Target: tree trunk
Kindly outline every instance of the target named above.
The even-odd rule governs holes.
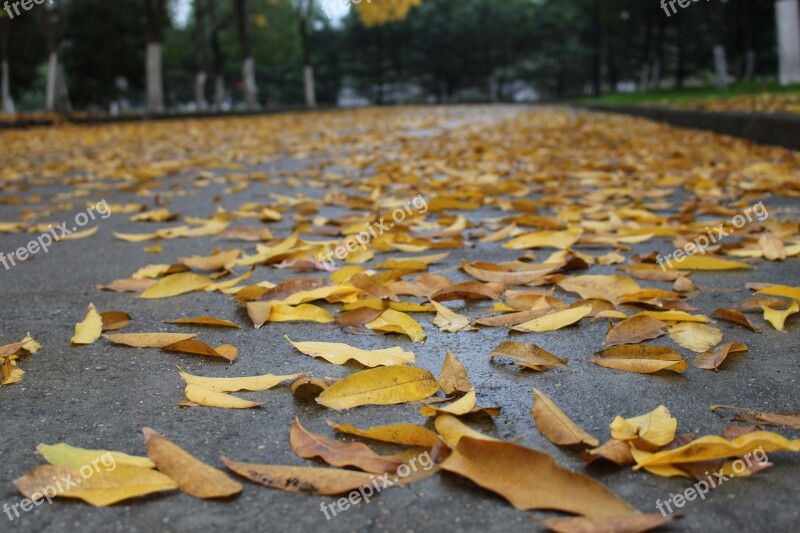
[[[489,91],[490,99],[491,103],[497,103],[499,100],[499,86],[498,79],[496,71],[492,71],[489,77]]]
[[[208,9],[212,27],[209,38],[213,63],[215,96],[214,95],[214,110],[219,112],[222,108],[225,97],[225,80],[224,57],[220,43],[219,34],[222,24],[219,18],[215,0],[209,0]]]
[[[161,61],[162,57],[161,42],[148,42],[146,54],[146,77],[147,99],[147,112],[153,114],[159,114],[164,112],[164,98],[162,76],[162,65]]]
[[[800,9],[798,9],[798,0],[776,0],[776,16],[779,59],[779,78],[781,85],[786,86],[791,84],[800,83]]]
[[[0,111],[10,115],[15,113],[14,103],[10,91],[10,71],[8,57],[8,35],[10,26],[7,18],[3,17],[0,20]]]
[[[745,67],[744,78],[747,80],[751,80],[755,77],[756,63],[756,55],[755,51],[751,48],[746,51],[745,63]]]
[[[196,74],[195,83],[195,102],[197,110],[202,112],[207,110],[208,106],[205,96],[205,91],[207,75],[205,71],[201,71]]]
[[[56,89],[58,73],[58,51],[52,50],[49,55],[46,86],[46,91],[45,110],[51,112],[55,110],[56,98]]]
[[[245,106],[248,111],[258,109],[257,92],[257,87],[255,77],[255,64],[251,48],[251,32],[249,14],[247,10],[247,4],[246,0],[235,0],[240,44],[240,48],[242,56],[242,74],[244,89]]]
[[[726,53],[723,38],[723,34],[722,17],[719,3],[708,3],[708,21],[712,38],[715,79],[715,84],[716,88],[722,90],[727,89],[728,85],[728,71]]]
[[[315,82],[313,66],[307,64],[304,68],[304,85],[306,106],[310,108],[314,108],[317,106],[315,89]]]
[[[165,0],[144,0],[147,41],[146,50],[146,88],[147,98],[146,111],[151,114],[161,114],[164,110],[164,96],[162,76],[162,18],[165,6]]]
[[[684,82],[686,73],[686,47],[684,38],[685,36],[685,18],[679,18],[677,25],[677,30],[678,52],[675,79],[675,87],[681,90],[684,86]]]
[[[313,12],[313,0],[299,0],[297,5],[298,7],[298,19],[303,65],[303,71],[305,102],[307,107],[312,108],[316,107],[316,101],[314,71],[311,61],[311,48],[308,29],[310,19]]]

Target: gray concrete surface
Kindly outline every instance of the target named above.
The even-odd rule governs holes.
[[[502,405],[503,413],[492,422],[480,418],[469,421],[478,430],[553,454],[560,463],[602,481],[643,512],[657,512],[654,503],[691,486],[689,479],[669,479],[597,463],[586,467],[578,451],[556,447],[539,434],[530,416],[532,386],[549,395],[586,429],[605,440],[609,424],[616,415],[635,416],[665,404],[679,421],[679,432],[719,435],[727,423],[707,409],[712,404],[731,404],[784,412],[799,409],[797,336],[800,323],[796,316],[787,322],[788,334],[766,327],[759,335],[730,323],[718,322],[727,339],[744,342],[751,348],[746,355],[731,357],[719,374],[691,368],[685,375],[640,375],[599,368],[586,360],[603,343],[606,322],[583,322],[580,327],[542,334],[511,334],[515,340],[533,342],[569,359],[572,370],[532,374],[487,359],[490,349],[511,336],[500,327],[456,334],[440,334],[426,315],[417,315],[429,337],[424,344],[413,344],[402,337],[354,336],[331,325],[300,323],[269,324],[257,332],[229,296],[201,293],[163,300],[138,300],[129,295],[97,291],[95,285],[128,276],[140,266],[208,252],[216,243],[211,238],[165,241],[163,255],[142,254],[142,245],[114,240],[110,230],[133,231],[125,216],[111,216],[93,238],[59,244],[49,252],[8,271],[0,270],[0,340],[12,343],[31,331],[42,344],[42,351],[22,362],[27,374],[21,384],[0,389],[0,504],[22,499],[10,482],[43,461],[33,452],[37,444],[65,441],[77,446],[146,453],[139,430],[145,425],[156,429],[204,461],[220,467],[220,453],[245,462],[304,465],[289,447],[289,426],[296,415],[310,430],[330,434],[325,419],[365,426],[403,422],[426,423],[414,406],[364,407],[338,413],[294,399],[286,387],[241,396],[264,402],[263,409],[242,411],[178,407],[184,386],[174,366],[195,374],[225,376],[304,372],[320,376],[344,376],[360,367],[339,367],[298,354],[283,338],[355,343],[367,349],[397,345],[417,353],[417,365],[438,374],[447,347],[465,363],[482,405]],[[539,531],[538,520],[558,513],[516,511],[505,500],[457,476],[445,472],[412,486],[387,490],[368,505],[362,504],[327,522],[319,507],[332,499],[285,493],[245,482],[245,492],[231,501],[202,501],[177,492],[135,500],[99,510],[69,499],[43,505],[11,522],[0,514],[0,531],[348,531]],[[704,501],[689,502],[681,511],[685,518],[664,529],[674,531],[793,531],[799,522],[800,457],[777,452],[769,456],[776,466],[755,476],[725,483]],[[195,357],[119,347],[102,340],[88,347],[71,348],[69,340],[89,301],[102,310],[127,310],[135,319],[127,331],[183,331],[160,321],[205,313],[239,322],[241,331],[202,329],[201,339],[211,344],[229,342],[241,349],[234,367]],[[782,263],[763,263],[751,272],[695,273],[694,280],[704,289],[694,303],[707,313],[746,298],[745,281],[768,281],[800,286],[796,259]],[[521,254],[483,243],[472,249],[455,250],[445,263],[432,268],[458,280],[469,279],[454,268],[464,259],[511,260]],[[208,200],[222,188],[213,186],[176,201],[170,209],[205,217],[214,211]],[[266,201],[266,188],[226,197],[222,203],[231,208],[244,201]],[[299,275],[291,271],[261,268],[250,281],[277,281]],[[0,235],[0,250],[10,250],[30,240],[30,235]],[[669,242],[660,239],[638,247],[636,251],[671,250]],[[307,162],[283,160],[263,169],[301,168]],[[491,304],[468,304],[459,310],[473,317]],[[468,217],[501,216],[497,210],[470,212]],[[286,235],[290,222],[272,225],[275,235]],[[20,211],[14,206],[1,206],[6,221]],[[774,199],[766,203],[797,208],[798,204]],[[133,195],[116,195],[108,201],[135,201]],[[614,273],[614,267],[595,267],[591,273]],[[784,436],[798,438],[798,432],[777,428]],[[325,191],[306,190],[317,198]],[[394,449],[376,444],[379,452]]]

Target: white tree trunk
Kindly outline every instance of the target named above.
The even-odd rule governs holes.
[[[13,115],[15,111],[13,100],[10,93],[10,82],[9,78],[10,72],[8,61],[4,60],[0,66],[0,76],[2,76],[2,86],[0,89],[0,102],[2,110],[5,114]]]
[[[310,108],[315,108],[317,104],[316,99],[315,86],[314,71],[312,65],[306,65],[304,68],[304,80],[305,96],[306,106]]]
[[[225,86],[224,77],[218,74],[215,79],[215,94],[214,105],[215,111],[221,111],[224,102],[225,96]]]
[[[254,110],[258,109],[257,94],[257,88],[255,78],[255,65],[253,57],[247,57],[242,66],[242,73],[244,85],[245,99],[245,105],[247,110]]]
[[[726,89],[728,85],[727,62],[725,49],[723,45],[715,45],[713,49],[715,74],[715,84],[718,89]]]
[[[162,56],[161,43],[155,42],[149,42],[147,45],[146,58],[146,76],[147,98],[147,113],[162,113],[164,110],[164,98],[162,76]]]
[[[56,90],[58,71],[58,56],[57,52],[54,52],[49,55],[48,67],[46,91],[46,98],[45,107],[46,111],[53,111],[55,108]]]
[[[798,0],[776,0],[776,12],[777,34],[779,57],[779,77],[781,85],[788,85],[800,82],[800,9],[798,5]]]
[[[196,74],[195,87],[195,99],[197,110],[202,112],[207,110],[208,106],[205,96],[205,91],[207,75],[204,71],[201,71]]]

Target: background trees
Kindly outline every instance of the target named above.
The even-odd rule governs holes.
[[[226,109],[350,103],[510,101],[531,98],[558,99],[626,90],[647,91],[672,88],[707,86],[755,79],[778,80],[779,67],[784,82],[800,82],[800,53],[798,39],[797,0],[735,0],[693,3],[668,17],[657,1],[621,0],[362,0],[340,18],[328,19],[321,3],[329,0],[59,0],[56,11],[40,6],[11,20],[0,18],[0,104],[5,111],[38,109],[127,110],[158,112],[167,109]],[[180,8],[189,8],[188,18],[175,17]]]

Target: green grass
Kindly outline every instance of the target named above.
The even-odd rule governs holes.
[[[767,93],[780,94],[793,94],[800,93],[800,85],[785,87],[780,86],[777,82],[741,82],[725,90],[719,90],[715,88],[705,88],[657,91],[645,93],[629,93],[607,94],[598,98],[586,98],[579,100],[580,103],[589,104],[624,105],[671,105],[683,103],[713,100],[724,100],[734,97]]]

